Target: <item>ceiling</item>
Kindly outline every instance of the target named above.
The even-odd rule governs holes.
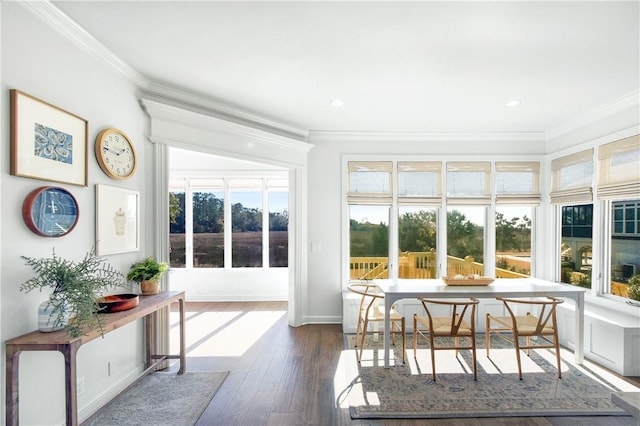
[[[539,2],[463,2],[451,1],[377,2],[355,1],[349,2],[139,1],[53,1],[55,5],[129,65],[152,81],[305,131],[410,132],[548,132],[623,97],[637,92],[640,85],[640,2]],[[505,102],[515,99],[522,100],[519,107],[505,108]],[[340,108],[329,104],[334,98],[344,101]]]

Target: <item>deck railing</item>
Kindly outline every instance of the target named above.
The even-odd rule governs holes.
[[[436,254],[433,250],[429,252],[404,252],[399,256],[398,263],[399,270],[397,275],[401,278],[420,279],[437,278],[437,261]],[[351,257],[350,262],[350,278],[367,280],[372,279],[383,279],[388,278],[388,257]],[[463,259],[447,255],[447,276],[476,274],[482,276],[484,272],[484,265],[475,261],[470,255]],[[496,268],[496,278],[524,278],[530,276],[504,269]]]

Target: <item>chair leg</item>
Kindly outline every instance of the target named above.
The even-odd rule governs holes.
[[[522,380],[521,360],[520,351],[519,338],[517,334],[518,333],[514,333],[513,339],[514,341],[514,345],[516,352],[517,363],[519,376],[519,379]]]
[[[553,336],[554,338],[554,344],[556,353],[556,357],[558,374],[558,378],[562,378],[561,371],[561,361],[560,352],[557,333]]]
[[[436,377],[435,356],[435,340],[430,330],[430,348],[431,352],[432,370],[432,377],[434,382],[436,381]]]
[[[488,313],[486,317],[485,338],[485,342],[486,354],[487,358],[489,358],[490,342],[490,331],[491,333],[490,324],[490,317]]]
[[[362,331],[362,328],[361,330],[363,320],[361,315],[359,315],[357,323],[356,335],[355,340],[355,347],[358,347],[358,342],[360,338],[360,335]]]
[[[361,338],[360,351],[358,359],[358,362],[361,362],[364,346],[368,324],[368,320],[365,318],[363,321],[363,325],[361,333]]]
[[[475,334],[471,334],[472,350],[473,367],[474,375],[474,380],[478,381],[477,380],[477,363],[476,358],[477,360],[476,353],[476,341]]]
[[[405,364],[405,360],[406,344],[405,338],[406,330],[405,317],[401,317],[402,345],[402,360],[403,364]]]
[[[413,344],[414,358],[418,357],[417,356],[417,336],[418,332],[417,331],[417,316],[418,315],[414,314],[413,319]]]

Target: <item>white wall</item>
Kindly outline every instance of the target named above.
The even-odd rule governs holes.
[[[19,3],[2,2],[2,95],[1,134],[2,142],[0,184],[2,188],[0,209],[2,238],[1,243],[2,262],[0,278],[1,322],[0,342],[36,329],[37,306],[49,296],[45,292],[20,293],[18,287],[31,276],[31,270],[25,266],[20,256],[49,257],[54,247],[58,256],[78,260],[95,244],[95,184],[105,184],[141,191],[142,245],[140,252],[108,256],[107,261],[123,272],[149,248],[148,222],[151,210],[145,186],[146,161],[151,145],[144,137],[148,121],[138,103],[135,89],[132,83],[52,29]],[[53,183],[28,178],[11,176],[9,172],[9,89],[18,89],[88,120],[88,187],[58,184],[71,192],[78,200],[80,212],[79,223],[71,233],[61,238],[45,238],[37,236],[26,227],[21,216],[21,208],[24,198],[32,189]],[[134,323],[82,347],[78,355],[78,377],[85,378],[85,392],[79,396],[80,419],[110,392],[114,392],[142,368],[144,362],[142,348],[142,323]],[[63,357],[53,352],[23,353],[20,360],[20,424],[64,424]],[[100,170],[93,153],[95,137],[104,127],[117,127],[125,131],[134,141],[140,160],[136,175],[128,181],[113,181]],[[107,364],[110,360],[115,362],[115,372],[108,376]],[[3,343],[1,359],[5,359]]]

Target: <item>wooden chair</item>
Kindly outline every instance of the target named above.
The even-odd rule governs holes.
[[[414,359],[416,356],[418,335],[429,338],[431,355],[433,380],[436,381],[435,350],[455,350],[456,358],[460,349],[472,350],[474,380],[477,380],[475,325],[476,306],[479,304],[478,300],[473,298],[461,300],[436,300],[419,298],[427,314],[426,318],[414,314],[413,330],[413,337]],[[439,316],[434,316],[429,308],[430,305],[448,306],[451,314],[445,317]],[[436,344],[436,338],[453,338],[453,345]],[[461,336],[470,343],[465,345],[461,344]]]
[[[361,362],[364,344],[369,325],[371,323],[379,322],[384,323],[385,316],[384,307],[384,296],[375,285],[363,283],[361,284],[352,284],[348,286],[349,290],[362,296],[360,302],[357,326],[355,347],[360,349],[357,362]],[[392,343],[395,345],[395,332],[398,331],[402,334],[402,362],[405,363],[405,352],[406,348],[405,337],[405,318],[398,314],[393,307],[390,314]]]
[[[504,317],[494,316],[487,313],[486,322],[486,344],[487,358],[489,356],[491,332],[513,343],[516,351],[519,377],[522,381],[522,373],[520,353],[520,349],[526,349],[529,356],[529,349],[550,348],[555,349],[557,364],[558,377],[561,378],[560,352],[558,340],[556,314],[556,306],[564,301],[553,297],[541,299],[520,299],[496,298],[503,302],[510,316]],[[517,315],[514,311],[516,305],[528,305],[532,307],[538,307],[540,311],[538,317],[528,312],[524,315]],[[539,337],[541,342],[532,344],[531,337]],[[520,337],[525,337],[525,345],[520,344]]]

